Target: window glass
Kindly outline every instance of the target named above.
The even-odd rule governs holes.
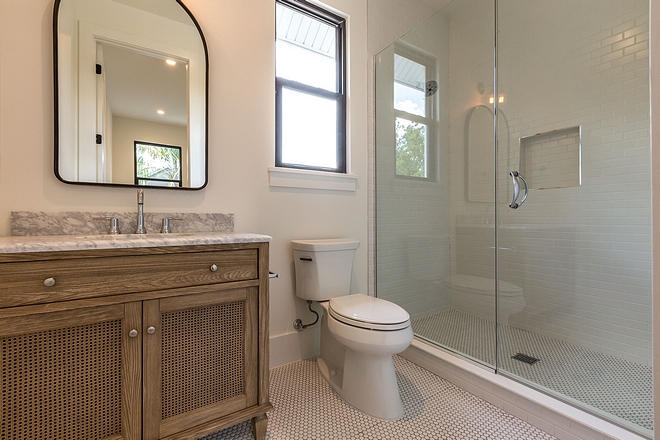
[[[393,105],[395,116],[395,124],[396,176],[426,179],[431,179],[433,170],[431,154],[429,147],[433,142],[428,138],[433,134],[429,127],[435,126],[432,118],[436,87],[427,93],[427,87],[434,83],[428,79],[433,77],[433,63],[431,59],[408,48],[401,48],[401,53],[394,53]]]
[[[181,147],[169,146],[136,141],[135,144],[135,183],[139,185],[181,187]]]
[[[315,167],[326,168],[336,168],[337,164],[336,143],[336,128],[337,106],[336,101],[293,90],[284,87],[282,99],[282,161],[286,163],[304,163]]]
[[[427,126],[423,124],[417,123],[401,118],[396,117],[396,174],[402,176],[426,178],[427,177]]]
[[[421,64],[397,54],[394,54],[394,109],[421,116],[426,116],[426,93],[425,89],[426,83],[426,67]]]
[[[277,3],[276,10],[277,15],[276,68],[276,76],[332,91],[337,91],[336,64],[336,28]]]

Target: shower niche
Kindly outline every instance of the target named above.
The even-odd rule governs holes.
[[[530,189],[543,189],[577,187],[581,185],[581,126],[576,126],[546,132],[519,138],[519,144],[520,158],[519,171],[527,180]]]

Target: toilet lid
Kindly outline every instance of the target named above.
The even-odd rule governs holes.
[[[409,320],[410,316],[404,309],[397,305],[385,300],[361,294],[353,294],[329,299],[329,311],[331,316],[340,321],[347,324],[363,328],[378,330],[397,330],[408,327],[410,324]]]

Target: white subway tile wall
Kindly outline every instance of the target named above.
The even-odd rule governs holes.
[[[499,177],[517,165],[520,155],[516,141],[521,137],[576,126],[582,126],[582,187],[532,190],[525,204],[518,210],[500,209],[499,270],[501,279],[522,286],[526,300],[526,310],[510,319],[509,324],[645,365],[651,364],[651,217],[649,111],[648,2],[639,0],[615,1],[582,0],[577,2],[528,2],[520,0],[499,1],[499,85],[506,98],[500,109],[508,118],[508,130],[500,123],[499,139],[500,151]],[[511,187],[505,175],[500,182],[499,196],[506,201],[511,196]]]

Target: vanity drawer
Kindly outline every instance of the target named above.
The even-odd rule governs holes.
[[[59,260],[13,262],[0,264],[0,307],[8,307],[150,291],[258,279],[258,251],[254,249],[144,255],[100,257],[70,258]],[[55,281],[54,285],[48,286],[50,278]]]

